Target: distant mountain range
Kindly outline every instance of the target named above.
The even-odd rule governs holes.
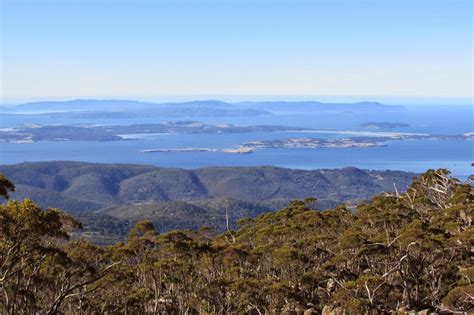
[[[387,105],[375,102],[341,103],[324,103],[313,101],[283,102],[247,102],[229,103],[217,100],[210,100],[173,103],[157,103],[128,100],[106,100],[78,99],[67,101],[50,101],[34,102],[1,108],[2,114],[49,114],[53,113],[59,116],[67,116],[91,118],[101,117],[106,113],[114,115],[118,118],[129,118],[132,112],[134,116],[147,115],[157,115],[173,117],[184,116],[192,117],[197,116],[249,116],[270,115],[274,112],[312,112],[317,111],[374,112],[400,110],[403,106]]]
[[[312,197],[319,198],[314,207],[318,209],[330,208],[341,202],[356,203],[384,191],[393,191],[395,187],[403,192],[415,174],[401,171],[371,171],[349,168],[330,170],[298,170],[273,167],[217,167],[192,170],[162,168],[151,166],[111,164],[94,164],[78,162],[59,162],[24,163],[0,166],[0,171],[16,184],[17,191],[11,196],[16,199],[30,198],[44,207],[57,207],[73,214],[86,224],[85,235],[91,235],[95,241],[104,242],[120,239],[132,223],[144,218],[150,218],[161,231],[208,226],[218,230],[224,229],[226,213],[229,217],[233,227],[242,217],[253,217],[261,213],[283,208],[291,200]]]

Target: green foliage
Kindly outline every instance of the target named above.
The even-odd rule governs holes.
[[[73,314],[97,313],[162,314],[237,314],[292,313],[307,307],[318,313],[325,307],[336,312],[352,314],[380,314],[423,310],[473,312],[474,270],[471,257],[474,235],[472,220],[474,209],[473,188],[451,178],[445,170],[430,170],[414,180],[405,193],[379,195],[350,212],[343,203],[332,210],[312,211],[314,199],[296,200],[277,212],[261,214],[251,219],[241,220],[237,229],[219,233],[207,228],[157,233],[156,222],[145,217],[151,211],[164,211],[145,207],[141,210],[144,218],[129,231],[127,241],[104,247],[96,246],[83,239],[67,240],[77,224],[71,217],[55,209],[42,209],[30,200],[6,202],[0,206],[0,307],[5,313]],[[106,229],[118,228],[119,224],[110,218],[95,223]],[[191,215],[200,208],[190,209],[177,203],[176,214]],[[221,200],[215,209],[235,204]]]

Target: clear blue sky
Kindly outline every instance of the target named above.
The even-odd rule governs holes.
[[[81,97],[131,97],[140,98],[179,95],[337,95],[414,96],[472,96],[473,47],[472,0],[330,0],[324,1],[234,0],[154,0],[83,0],[1,0],[2,4],[1,35],[1,91],[3,100]]]

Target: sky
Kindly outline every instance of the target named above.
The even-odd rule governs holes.
[[[1,101],[73,98],[148,98],[186,96],[267,96],[296,97],[300,96],[445,97],[473,97],[473,49],[472,0],[462,0],[214,0],[1,0],[1,78]]]

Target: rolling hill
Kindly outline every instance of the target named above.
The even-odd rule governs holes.
[[[160,231],[182,228],[196,229],[202,226],[207,226],[220,231],[226,227],[226,216],[228,216],[232,227],[243,217],[254,217],[261,213],[280,209],[292,200],[313,197],[319,198],[315,205],[316,209],[330,208],[341,202],[353,204],[384,191],[393,191],[394,185],[402,192],[407,186],[415,174],[398,171],[372,171],[353,168],[314,170],[299,170],[265,166],[259,167],[216,167],[191,170],[138,165],[116,164],[97,164],[77,162],[58,161],[50,162],[25,163],[0,166],[0,171],[16,184],[17,189],[12,198],[17,199],[30,198],[44,207],[58,207],[76,216],[85,223],[86,231],[108,237],[110,226],[116,226],[117,238],[125,233],[126,227],[133,223],[145,218],[151,219]]]

